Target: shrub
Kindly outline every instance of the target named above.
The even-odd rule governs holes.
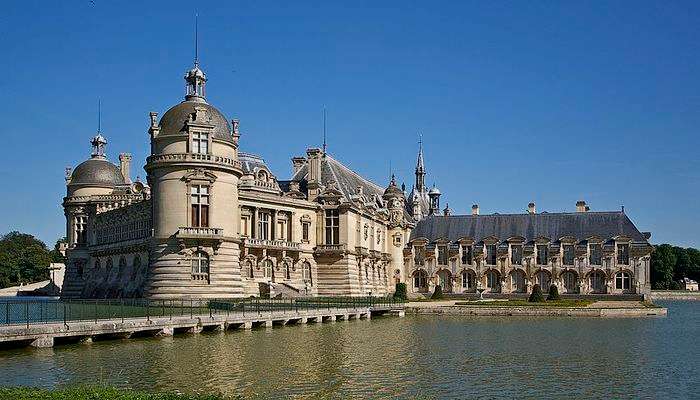
[[[399,300],[406,300],[407,296],[407,288],[405,283],[399,282],[400,283],[396,283],[394,295],[393,294],[394,299]]]
[[[435,286],[435,290],[431,297],[431,299],[441,299],[443,298],[443,294],[442,289],[440,285]]]
[[[533,286],[532,292],[528,300],[530,302],[544,302],[545,300],[543,296],[542,291],[538,283]]]
[[[558,294],[558,289],[556,285],[552,284],[549,289],[547,300],[559,300],[561,299],[559,293]]]

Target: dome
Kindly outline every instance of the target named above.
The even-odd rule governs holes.
[[[382,196],[386,198],[389,197],[403,197],[403,192],[397,187],[394,174],[392,177],[389,185],[384,192],[384,196]]]
[[[428,194],[431,195],[440,195],[441,193],[437,187],[433,186],[429,191]]]
[[[168,110],[162,117],[159,124],[161,135],[178,135],[183,134],[185,123],[195,111],[195,107],[202,107],[206,109],[207,118],[210,119],[205,122],[214,126],[212,138],[223,140],[230,142],[234,142],[229,123],[224,116],[218,109],[203,101],[190,101],[181,102]]]
[[[112,187],[121,184],[125,184],[124,179],[118,167],[107,160],[102,158],[92,158],[78,165],[72,173],[70,177],[69,185],[92,185]]]

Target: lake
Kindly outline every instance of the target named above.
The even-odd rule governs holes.
[[[700,302],[658,302],[670,310],[667,318],[612,319],[455,317],[435,316],[382,317],[371,320],[302,325],[279,328],[157,338],[148,338],[59,346],[48,349],[21,349],[0,351],[0,385],[26,385],[48,387],[65,384],[104,384],[135,389],[236,394],[249,397],[344,398],[432,398],[519,397],[561,398],[574,396],[588,398],[700,398],[697,382],[700,378]]]

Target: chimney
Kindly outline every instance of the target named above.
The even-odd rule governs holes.
[[[313,202],[320,193],[321,179],[321,171],[322,151],[318,148],[307,148],[308,168],[308,172],[307,185],[309,193],[309,200]]]
[[[120,170],[125,182],[129,184],[132,183],[130,176],[130,162],[132,158],[131,154],[127,153],[121,153],[119,156],[120,166]]]
[[[580,200],[576,202],[576,211],[579,212],[587,212],[589,209],[589,207],[587,206],[585,201],[581,200]]]
[[[296,175],[299,170],[306,164],[306,159],[303,157],[294,157],[290,160],[292,161],[293,171],[293,175]]]
[[[530,202],[528,205],[528,213],[531,214],[535,214],[536,212],[536,207],[534,202]]]
[[[479,215],[479,206],[478,204],[474,204],[472,207],[472,215]]]

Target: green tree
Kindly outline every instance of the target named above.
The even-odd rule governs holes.
[[[406,283],[400,282],[396,283],[393,298],[397,300],[406,300],[407,296],[407,290]]]
[[[535,284],[533,287],[531,295],[529,297],[528,302],[543,302],[545,301],[541,288],[539,284]]]
[[[689,268],[687,272],[687,277],[696,281],[700,281],[700,250],[693,248],[687,248],[686,251],[690,260],[690,264]]]
[[[551,301],[560,300],[560,297],[557,286],[553,284],[551,286],[550,284],[547,300],[553,300]]]
[[[0,237],[0,287],[5,287],[48,279],[49,275],[47,268],[52,259],[48,249],[44,243],[31,235],[14,231]]]
[[[653,289],[671,289],[674,287],[673,276],[677,258],[672,246],[668,244],[663,244],[655,247],[655,248],[651,255],[651,280]]]
[[[440,285],[436,285],[434,292],[431,296],[431,299],[443,299],[443,293],[442,288]]]
[[[50,251],[51,262],[56,263],[65,263],[66,261],[66,257],[61,253],[60,248],[63,245],[67,243],[67,239],[68,238],[64,237],[62,238],[57,240],[57,241],[54,246],[54,249]]]
[[[686,249],[680,247],[674,246],[673,249],[674,254],[676,257],[676,262],[673,269],[673,280],[678,281],[687,276],[687,274],[691,268],[691,260],[688,253]]]

